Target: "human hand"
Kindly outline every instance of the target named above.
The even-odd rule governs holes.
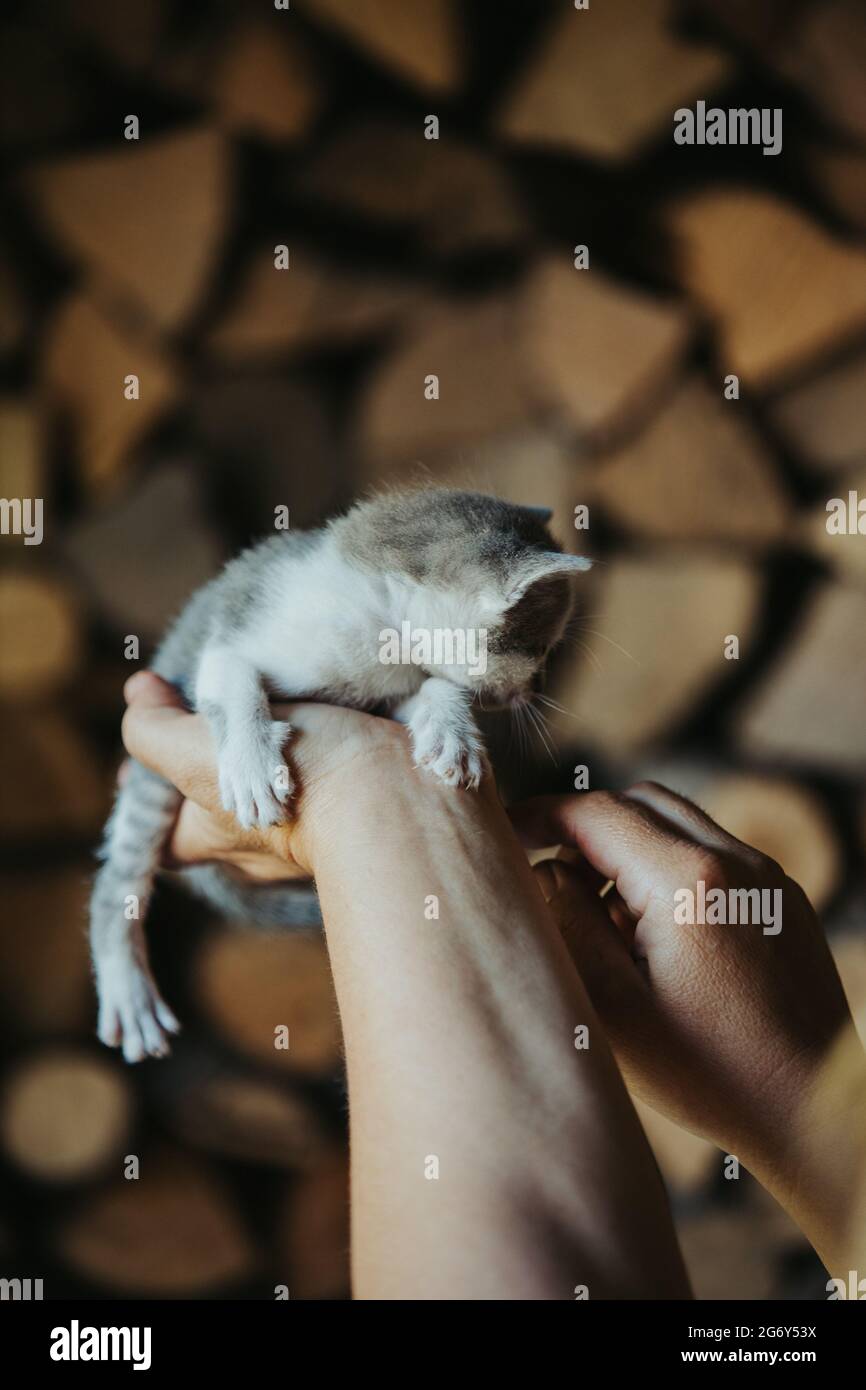
[[[851,1112],[852,1096],[866,1099],[866,1062],[825,936],[803,892],[773,861],[729,835],[689,802],[656,784],[642,783],[621,796],[605,792],[531,801],[513,810],[512,818],[525,844],[538,847],[560,844],[576,847],[583,859],[576,867],[557,861],[536,869],[542,889],[597,1009],[630,1088],[653,1107],[739,1157],[798,1219],[817,1246],[831,1256],[840,1252],[842,1214],[850,1215],[866,1148],[866,1137]],[[682,921],[691,894],[698,907],[701,883],[741,919],[746,899],[732,896],[735,890],[759,890],[762,919],[731,924]],[[844,1052],[846,1085],[837,1086],[830,1058]],[[597,895],[611,879],[615,888],[602,899]]]
[[[290,707],[294,732],[289,751],[300,783],[287,823],[263,829],[245,830],[222,808],[215,749],[207,720],[188,711],[176,689],[150,671],[140,671],[128,680],[124,691],[128,706],[123,722],[123,741],[130,755],[174,784],[185,796],[170,842],[167,863],[168,868],[217,861],[230,867],[246,878],[270,882],[311,877],[314,833],[324,829],[330,797],[351,794],[351,777],[376,755],[404,740],[405,736],[393,723],[337,706],[306,704]],[[274,718],[284,718],[287,706],[274,706]]]

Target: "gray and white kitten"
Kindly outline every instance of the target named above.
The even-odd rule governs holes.
[[[564,631],[570,611],[568,575],[589,568],[590,560],[564,554],[546,527],[551,513],[468,492],[422,488],[365,500],[318,531],[277,534],[241,554],[191,599],[159,647],[151,668],[182,691],[190,707],[205,714],[216,737],[221,800],[244,827],[271,825],[285,819],[293,785],[283,756],[292,728],[271,718],[269,698],[321,700],[368,710],[381,709],[408,726],[416,764],[454,787],[474,787],[482,775],[483,747],[471,710],[474,699],[486,707],[519,704],[529,698],[533,680]],[[158,866],[181,801],[175,788],[134,761],[107,824],[91,905],[91,943],[99,1001],[98,1037],[109,1046],[121,1045],[127,1062],[165,1054],[178,1022],[161,997],[149,969],[143,922]],[[297,890],[242,886],[217,866],[183,869],[188,884],[228,914],[272,925],[299,921]],[[384,631],[402,632],[406,622],[411,633],[485,633],[487,662],[446,660],[462,654],[432,645],[429,661],[382,661]]]

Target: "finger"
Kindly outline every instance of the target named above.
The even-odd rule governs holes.
[[[572,867],[586,889],[595,896],[600,896],[609,882],[604,875],[598,872],[579,851],[569,845],[556,846],[556,853],[535,861],[535,868],[544,863],[557,862],[566,863]]]
[[[586,858],[570,846],[559,847],[555,856],[536,862],[536,870],[546,864],[561,863],[569,866],[584,887],[599,903],[631,949],[634,940],[636,920],[627,910],[612,881],[592,866]]]
[[[739,854],[755,855],[756,850],[729,833],[695,804],[660,784],[652,781],[642,781],[628,788],[624,794],[628,798],[648,807],[684,836],[711,849],[722,851],[733,851]]]
[[[201,716],[189,714],[181,705],[167,702],[161,694],[159,700],[134,698],[123,717],[122,732],[124,745],[132,757],[173,784],[184,795],[209,810],[217,812],[221,809],[214,743],[207,721]]]
[[[184,709],[185,705],[182,696],[176,687],[149,670],[141,670],[132,675],[126,682],[124,688],[124,697],[127,703],[143,707],[154,707],[167,706]]]
[[[536,797],[507,807],[507,813],[522,845],[528,849],[545,849],[573,842],[563,815],[563,806],[576,798],[550,795]]]
[[[573,844],[606,880],[612,880],[629,913],[637,919],[645,914],[653,896],[662,894],[669,898],[694,875],[703,848],[685,836],[651,808],[631,798],[611,792],[590,792],[579,796],[537,798],[513,809],[512,817],[519,834],[531,844]]]
[[[608,881],[610,889],[602,895],[602,901],[614,925],[631,950],[634,945],[637,919],[628,909],[612,881]]]
[[[579,873],[574,867],[557,860],[549,860],[536,867],[534,873],[550,911],[576,967],[602,1017],[619,1016],[621,1009],[644,992],[643,982],[637,970],[628,945],[611,921],[601,902],[586,892]]]

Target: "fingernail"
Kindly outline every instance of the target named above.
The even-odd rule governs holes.
[[[557,890],[558,885],[552,862],[548,860],[537,864],[533,871],[545,901],[548,904]]]

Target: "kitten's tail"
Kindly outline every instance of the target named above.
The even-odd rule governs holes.
[[[181,801],[180,793],[163,779],[133,760],[108,822],[100,855],[104,862],[95,879],[90,908],[90,940],[99,1004],[98,1036],[109,1047],[122,1045],[124,1058],[132,1063],[146,1056],[163,1056],[169,1051],[168,1034],[178,1031],[179,1024],[159,993],[149,968],[144,922],[158,865]]]
[[[181,871],[181,877],[190,888],[222,913],[240,923],[268,929],[302,929],[321,928],[323,923],[319,902],[314,888],[310,883],[258,884],[248,886],[228,875],[220,866],[207,864],[187,867]]]

